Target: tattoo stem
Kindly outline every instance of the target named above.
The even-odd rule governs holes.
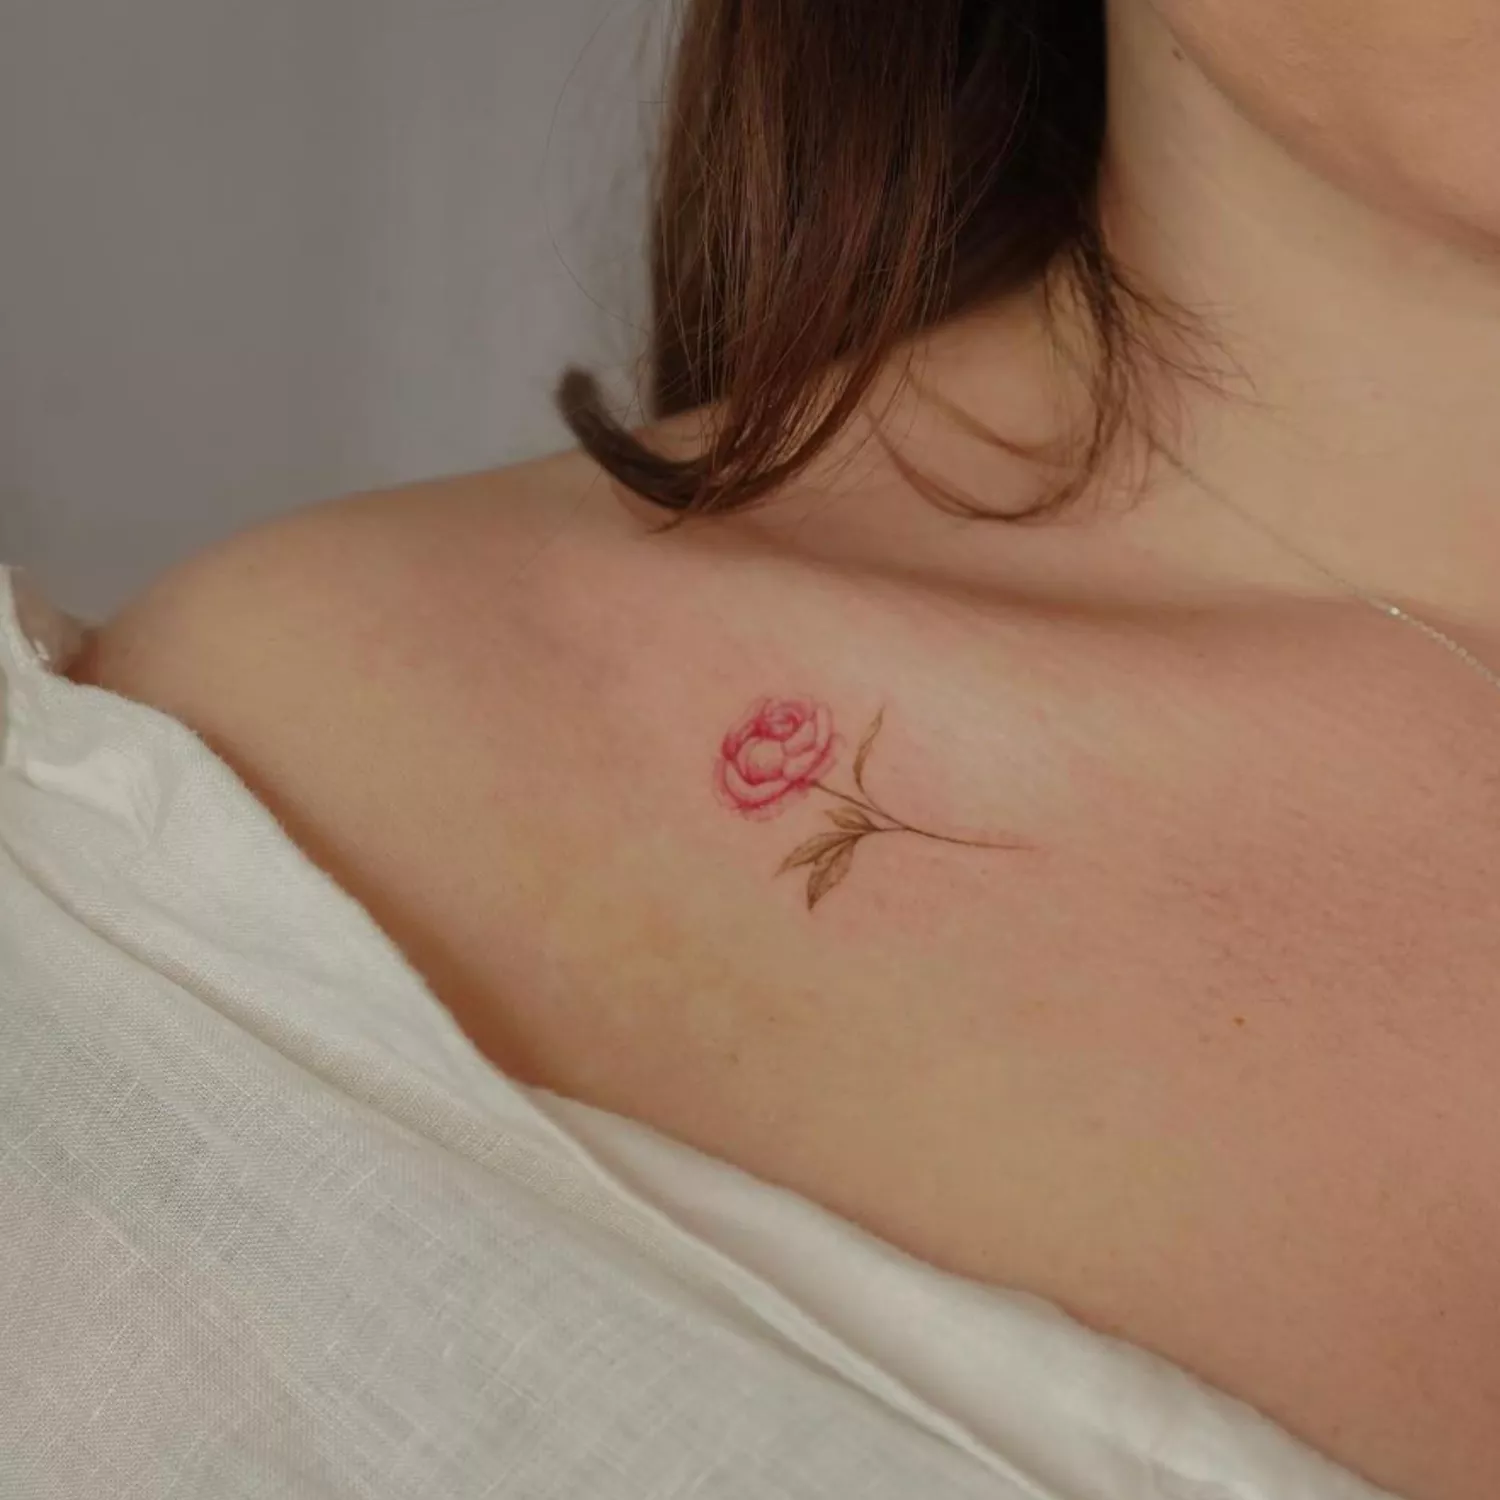
[[[955,837],[939,833],[907,823],[891,814],[870,800],[862,801],[838,790],[821,781],[812,781],[811,786],[859,809],[885,819],[891,826],[871,830],[878,833],[905,832],[952,845],[983,849],[1013,849],[1029,847],[1023,843],[999,843]]]

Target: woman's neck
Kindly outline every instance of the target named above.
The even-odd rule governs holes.
[[[1206,358],[1225,370],[1221,393],[1173,379],[1181,457],[1196,474],[1312,556],[1360,586],[1452,620],[1500,629],[1500,245],[1446,223],[1419,224],[1336,184],[1358,175],[1358,163],[1313,163],[1245,117],[1180,51],[1146,5],[1118,7],[1114,38],[1112,139],[1105,174],[1105,223],[1117,256],[1145,288],[1203,318]],[[1158,487],[1167,515],[1222,509],[1201,496],[1190,501],[1187,480],[1166,474]],[[1210,547],[1222,558],[1233,547],[1221,516]],[[1302,569],[1294,576],[1315,588],[1320,581]]]

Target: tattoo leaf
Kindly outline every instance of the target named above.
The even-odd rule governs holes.
[[[807,902],[809,911],[813,910],[819,902],[847,876],[851,868],[858,841],[858,837],[846,839],[838,850],[815,867],[810,876],[807,889]]]
[[[800,845],[783,861],[777,873],[785,873],[796,868],[815,864],[835,854],[840,847],[851,841],[850,833],[845,832],[821,834]]]
[[[834,825],[840,829],[859,834],[865,834],[877,831],[877,825],[861,810],[851,807],[840,807],[829,814]]]
[[[878,735],[883,725],[883,705],[860,742],[853,765],[853,779],[860,790],[864,792],[863,774],[866,763]]]

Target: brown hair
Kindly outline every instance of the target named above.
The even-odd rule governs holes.
[[[1024,515],[1037,516],[1069,499],[1120,428],[1128,401],[1123,357],[1131,337],[1128,288],[1109,258],[1096,221],[1096,189],[1105,122],[1104,0],[689,0],[669,96],[669,128],[658,165],[651,259],[653,301],[648,416],[662,418],[713,405],[716,420],[705,452],[685,459],[667,457],[608,414],[593,376],[570,368],[558,386],[558,405],[578,443],[613,477],[642,496],[679,515],[727,511],[762,497],[809,464],[846,425],[900,341],[982,302],[1065,270],[1095,334],[1094,425],[1076,475]]]

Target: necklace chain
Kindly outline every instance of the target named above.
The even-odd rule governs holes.
[[[1273,541],[1383,615],[1408,624],[1443,646],[1486,679],[1495,688],[1500,689],[1500,674],[1463,645],[1429,622],[1354,583],[1282,536],[1263,520],[1232,500],[1227,495],[1195,478],[1195,482],[1214,499],[1231,509]]]
[[[1362,595],[1370,604],[1392,617],[1406,622],[1446,647],[1498,689],[1500,689],[1500,675],[1465,647],[1428,622],[1413,615],[1397,606],[1368,595]]]

